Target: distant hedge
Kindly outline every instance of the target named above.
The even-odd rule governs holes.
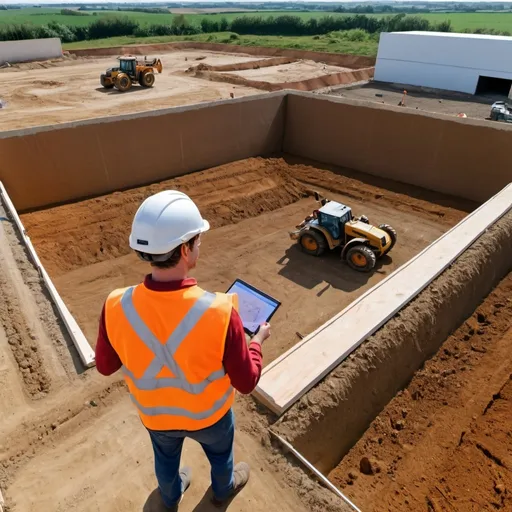
[[[89,13],[83,12],[79,10],[70,9],[64,8],[63,10],[62,8],[60,13],[61,15],[80,16],[89,16]]]
[[[452,32],[452,26],[449,20],[438,23],[433,23],[421,17],[401,14],[381,17],[372,17],[361,14],[343,17],[339,16],[327,16],[305,20],[298,16],[286,15],[265,17],[259,16],[239,16],[230,23],[224,18],[218,21],[206,18],[202,19],[199,26],[190,24],[186,17],[182,15],[173,16],[171,24],[156,24],[146,25],[128,17],[100,18],[86,26],[70,26],[54,22],[40,26],[28,24],[0,26],[0,41],[54,37],[60,37],[63,43],[121,36],[145,37],[167,35],[191,35],[200,33],[233,32],[242,35],[312,36],[348,31],[363,31],[368,34],[378,34],[382,32],[401,31],[427,31]],[[490,29],[483,29],[477,28],[467,32],[498,35],[511,35],[507,32]],[[364,40],[363,33],[352,33],[351,36]],[[71,11],[76,15],[85,15],[77,11]]]
[[[141,26],[137,21],[127,17],[121,17],[98,19],[86,26],[70,26],[51,21],[48,25],[36,25],[24,24],[0,26],[0,41],[59,37],[63,43],[78,41],[98,39],[121,36],[136,36],[141,37],[157,35],[190,35],[200,33],[200,28],[190,25],[184,16],[175,16],[170,25],[161,25]]]

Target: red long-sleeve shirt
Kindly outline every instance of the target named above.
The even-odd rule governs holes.
[[[233,308],[226,336],[223,363],[226,372],[229,377],[234,388],[244,395],[252,392],[256,386],[261,375],[262,363],[262,355],[260,343],[252,342],[247,346],[243,324],[237,311]],[[119,370],[122,366],[122,362],[109,341],[105,320],[105,306],[103,306],[101,316],[95,353],[96,357],[96,368],[101,374],[108,376]],[[153,281],[150,274],[145,277],[144,284],[147,288],[153,291],[174,291],[184,288],[193,286],[197,284],[196,279],[188,278],[182,281],[164,282]]]

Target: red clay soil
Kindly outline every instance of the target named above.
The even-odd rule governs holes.
[[[372,202],[398,211],[412,212],[420,218],[434,219],[448,229],[457,223],[475,205],[452,199],[443,204],[442,196],[404,185],[396,193],[388,189],[394,184],[355,172],[292,159],[288,162],[282,158],[251,158],[154,184],[41,211],[22,215],[22,220],[46,268],[54,277],[75,269],[98,262],[120,257],[130,252],[126,242],[135,211],[145,197],[164,189],[176,188],[192,196],[206,218],[210,219],[213,229],[282,208],[312,194],[313,189],[322,189],[339,193],[359,201]],[[417,228],[421,231],[421,219]]]
[[[334,53],[283,49],[279,48],[238,46],[233,44],[190,42],[177,42],[175,43],[167,43],[140,45],[132,45],[104,48],[96,48],[68,50],[69,53],[79,56],[97,56],[116,55],[127,53],[134,55],[146,55],[153,52],[192,49],[196,49],[206,51],[214,51],[226,53],[240,53],[248,55],[274,57],[290,57],[296,59],[303,59],[356,69],[371,67],[375,65],[376,59],[372,57]]]
[[[307,196],[303,188],[288,174],[286,166],[281,167],[278,162],[259,159],[251,159],[218,167],[212,170],[194,173],[151,185],[129,190],[22,216],[25,227],[38,248],[38,253],[50,273],[54,275],[97,262],[119,257],[128,253],[127,239],[134,213],[145,198],[161,190],[172,188],[178,189],[192,196],[206,218],[210,219],[213,229],[283,207]],[[87,228],[83,225],[86,218]]]
[[[359,441],[329,476],[362,510],[385,511],[468,512],[490,510],[512,511],[512,328],[512,274],[509,274],[463,325],[448,338],[439,351],[414,377],[407,389],[397,395],[374,421]]]

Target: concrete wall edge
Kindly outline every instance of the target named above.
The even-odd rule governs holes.
[[[250,102],[270,98],[285,96],[290,91],[284,90],[237,98],[221,100],[217,100],[193,104],[170,107],[162,109],[149,110],[127,114],[122,114],[115,116],[107,116],[68,122],[54,125],[44,125],[21,129],[18,129],[0,132],[0,139],[4,139],[37,134],[37,133],[75,128],[83,126],[108,123],[112,123],[142,118],[163,116],[172,113],[177,113],[203,109],[207,107]]]

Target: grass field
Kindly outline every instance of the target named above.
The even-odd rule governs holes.
[[[24,8],[14,10],[0,11],[0,24],[17,23],[47,24],[52,21],[68,25],[86,25],[101,17],[114,17],[125,16],[135,19],[141,24],[156,24],[171,23],[173,14],[157,14],[122,11],[98,11],[95,16],[88,10],[89,16],[60,15],[61,8]],[[450,20],[455,31],[460,31],[465,29],[488,28],[512,32],[512,13],[507,12],[501,13],[432,13],[418,15],[432,22],[438,22],[446,20]],[[302,19],[319,18],[327,15],[336,16],[348,16],[349,14],[318,12],[270,11],[259,11],[240,13],[190,14],[184,14],[190,23],[198,25],[204,17],[215,21],[224,18],[229,21],[241,16],[260,16],[267,17],[287,14],[301,17]],[[369,16],[383,17],[382,13]]]
[[[243,46],[256,46],[319,51],[370,56],[376,56],[378,44],[376,41],[360,42],[347,41],[326,36],[308,36],[294,37],[272,36],[241,36],[235,40],[230,38],[231,33],[225,33],[202,34],[190,36],[162,36],[139,38],[127,36],[76,42],[64,44],[63,49],[95,48],[117,46],[133,44],[141,44],[160,43],[180,41],[194,41],[233,44]]]
[[[378,47],[378,37],[369,37],[364,41],[349,41],[335,33],[317,36],[255,36],[251,35],[239,36],[224,32],[215,34],[200,34],[192,36],[162,36],[142,37],[126,36],[76,42],[63,44],[64,49],[89,48],[134,44],[157,43],[188,40],[210,42],[226,43],[244,46],[261,46],[340,53],[376,56]],[[88,16],[61,15],[61,8],[24,8],[15,10],[0,10],[0,25],[26,23],[44,25],[52,21],[66,25],[85,26],[101,18],[126,16],[135,20],[141,25],[172,23],[173,14],[158,14],[124,11],[98,11],[94,13],[87,10]],[[499,13],[433,13],[420,15],[434,24],[449,19],[455,31],[482,28],[512,32],[512,12]],[[230,21],[241,16],[259,16],[266,17],[287,14],[301,17],[306,20],[313,17],[318,18],[328,15],[335,16],[348,16],[349,14],[321,12],[286,11],[255,11],[246,13],[183,14],[191,24],[199,25],[203,18],[217,21],[224,18]],[[382,13],[373,16],[383,17]]]

